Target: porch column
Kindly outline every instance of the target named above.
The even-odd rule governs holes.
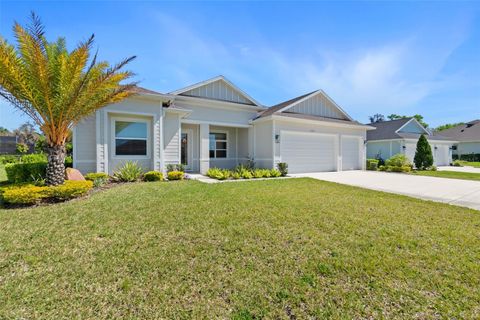
[[[209,124],[203,124],[203,123],[199,125],[199,151],[200,173],[202,174],[206,174],[209,169],[210,158],[209,155]]]

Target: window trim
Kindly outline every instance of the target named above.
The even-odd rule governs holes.
[[[142,160],[151,158],[151,121],[148,119],[137,118],[131,117],[111,117],[111,149],[112,159],[127,159]],[[117,139],[135,140],[146,140],[146,155],[116,155],[116,142],[117,138],[115,133],[116,125],[117,120],[119,122],[135,122],[146,123],[147,131],[146,138],[128,138],[123,137]]]
[[[224,130],[212,130],[210,131],[209,132],[209,159],[221,160],[228,159],[229,154],[228,150],[229,144],[229,136],[228,131]],[[225,134],[226,138],[227,139],[215,140],[215,142],[214,157],[210,157],[210,135],[216,133]],[[225,142],[226,144],[226,149],[218,149],[222,151],[225,150],[225,157],[217,157],[216,155],[217,148],[216,145],[217,140],[219,142]]]

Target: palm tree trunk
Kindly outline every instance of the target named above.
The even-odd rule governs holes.
[[[46,170],[46,185],[59,185],[64,183],[65,177],[65,163],[64,165],[66,151],[65,149],[65,145],[57,145],[53,146],[48,146],[47,148],[48,162]]]

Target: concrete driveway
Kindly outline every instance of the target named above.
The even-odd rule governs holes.
[[[423,199],[447,203],[455,205],[467,207],[480,210],[480,182],[474,181],[421,176],[415,176],[406,174],[364,171],[344,171],[342,172],[326,172],[299,174],[294,174],[291,176],[300,177],[307,177],[334,182],[376,190],[405,195]]]

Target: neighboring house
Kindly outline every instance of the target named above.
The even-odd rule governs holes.
[[[376,130],[368,131],[367,136],[367,158],[374,158],[380,157],[385,160],[399,153],[404,154],[413,162],[416,150],[416,145],[421,134],[425,135],[431,147],[434,159],[434,164],[438,166],[449,165],[452,161],[452,147],[455,142],[448,138],[432,133],[421,125],[415,118],[406,118],[397,120],[377,122],[369,125],[376,127]]]
[[[469,122],[446,130],[442,130],[439,134],[452,140],[458,141],[454,146],[453,154],[460,156],[470,154],[480,154],[480,120],[474,120]]]
[[[231,168],[253,159],[257,168],[274,168],[279,161],[288,163],[290,172],[337,171],[364,168],[366,132],[375,128],[356,122],[321,90],[315,91],[279,104],[270,108],[266,108],[222,76],[218,77],[166,94],[137,87],[137,94],[119,103],[106,106],[77,125],[73,130],[74,166],[83,172],[102,172],[111,173],[126,160],[135,160],[147,170],[165,170],[166,165],[184,163],[188,171],[205,173],[210,167]]]

